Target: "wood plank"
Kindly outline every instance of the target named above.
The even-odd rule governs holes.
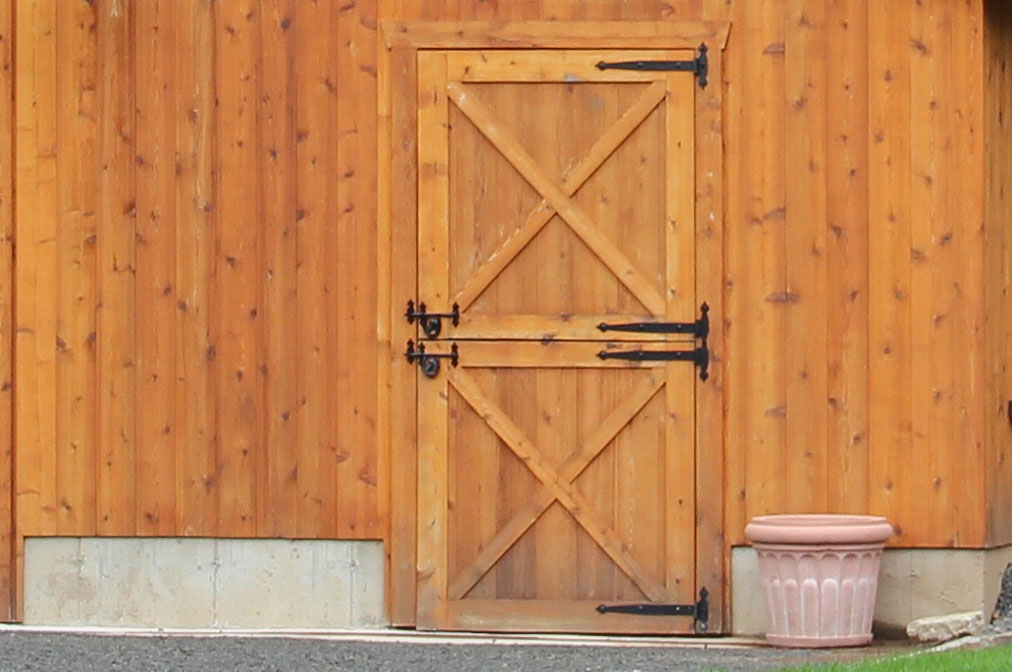
[[[738,253],[745,256],[739,272],[748,277],[747,285],[739,276],[738,285],[746,294],[746,312],[737,327],[748,331],[738,336],[748,340],[745,352],[746,370],[740,373],[746,381],[742,402],[746,405],[747,517],[782,510],[788,497],[785,476],[786,405],[785,362],[781,355],[786,336],[786,305],[794,297],[786,291],[785,264],[786,171],[785,154],[786,137],[785,118],[781,108],[785,95],[784,36],[783,7],[774,3],[760,4],[748,4],[743,21],[745,31],[742,57],[755,62],[753,75],[745,82],[742,96],[750,103],[743,133],[749,140],[742,150],[742,162],[751,169],[742,173],[746,198],[745,220],[747,229]]]
[[[629,48],[694,49],[704,41],[723,48],[727,38],[728,24],[718,22],[701,22],[573,21],[566,21],[564,26],[552,21],[532,21],[497,23],[448,21],[423,23],[384,21],[382,25],[384,37],[388,46],[421,47],[440,49],[518,48],[591,49]]]
[[[393,149],[391,108],[393,72],[392,53],[379,38],[376,43],[377,61],[377,137],[375,161],[377,177],[376,247],[376,357],[377,385],[376,408],[377,492],[377,515],[386,524],[384,575],[386,615],[389,622],[394,622],[396,586],[404,583],[394,577],[395,566],[391,559],[393,539],[393,474],[391,431],[391,338],[392,320],[390,308],[394,305],[391,281],[393,251],[391,246],[392,192],[392,169]],[[376,12],[372,17],[375,23],[394,9],[392,0],[379,0],[369,6]]]
[[[177,443],[176,480],[176,532],[182,536],[217,536],[216,491],[216,396],[211,386],[216,379],[214,349],[211,338],[215,232],[213,163],[214,95],[214,26],[212,6],[210,0],[190,0],[175,4],[177,25],[175,50],[178,101],[175,115],[179,173],[176,182],[176,284],[178,297],[176,410]]]
[[[550,179],[508,131],[497,123],[489,110],[459,84],[452,82],[447,87],[451,99],[521,174],[549,203],[564,219],[570,227],[652,314],[662,314],[664,310],[664,299],[658,295],[651,282],[641,274],[615,246],[603,236],[583,210],[567,197],[560,187]]]
[[[911,350],[922,355],[912,358],[911,390],[912,402],[912,450],[921,457],[911,465],[912,488],[932,495],[923,505],[924,515],[912,515],[905,526],[914,539],[929,539],[939,533],[937,526],[948,528],[951,518],[947,510],[950,505],[947,488],[941,487],[948,478],[945,451],[951,440],[952,399],[951,356],[952,338],[949,288],[953,279],[950,246],[942,244],[941,238],[950,225],[945,203],[948,180],[943,159],[944,145],[948,140],[940,111],[948,109],[948,93],[938,91],[936,81],[943,76],[945,47],[935,21],[940,5],[911,6],[910,38],[911,106]]]
[[[891,543],[901,545],[907,541],[911,502],[904,501],[911,486],[907,456],[911,454],[911,399],[906,381],[911,381],[911,261],[893,251],[908,248],[911,242],[910,123],[910,66],[909,45],[889,37],[910,34],[909,8],[905,5],[889,5],[883,12],[868,10],[869,40],[869,115],[871,136],[869,142],[869,380],[897,381],[897,385],[876,385],[869,389],[869,507],[871,513],[887,516],[896,531]]]
[[[448,163],[449,139],[446,56],[438,52],[423,52],[418,55],[418,211],[418,300],[425,303],[430,311],[443,312],[449,308],[449,228],[447,224],[450,216]]]
[[[612,341],[631,341],[692,342],[692,334],[650,333],[610,329],[602,330],[599,325],[654,324],[669,322],[666,317],[647,316],[640,314],[594,314],[532,315],[463,313],[459,325],[451,329],[449,323],[444,321],[446,337],[459,340],[470,339],[594,340],[605,338]],[[677,317],[681,318],[692,315],[692,310],[688,311]]]
[[[334,204],[338,212],[331,220],[337,222],[336,256],[338,263],[333,266],[337,291],[332,293],[331,328],[344,334],[342,339],[334,333],[330,340],[337,345],[337,362],[346,373],[347,390],[356,390],[350,399],[337,398],[338,441],[339,455],[347,454],[349,458],[338,463],[338,533],[343,538],[382,538],[385,534],[385,520],[379,516],[378,461],[374,437],[376,422],[376,351],[373,318],[377,310],[375,282],[376,270],[376,244],[375,230],[377,181],[373,154],[376,143],[376,124],[363,110],[370,110],[377,94],[376,67],[377,34],[374,3],[343,4],[335,15],[339,48],[336,76],[343,94],[337,97],[337,198]]]
[[[725,238],[724,215],[725,183],[724,136],[725,130],[723,87],[714,85],[696,96],[696,180],[695,216],[696,280],[696,300],[707,300],[712,314],[708,344],[712,363],[708,380],[696,388],[695,449],[696,597],[704,586],[708,588],[710,604],[709,632],[724,632],[724,624],[730,622],[728,583],[730,572],[730,553],[725,549],[737,532],[724,515],[730,495],[725,479],[728,444],[724,435],[726,399],[726,333],[724,244]],[[715,82],[726,82],[723,52],[715,50],[710,53],[710,69]]]
[[[1012,543],[1012,516],[1008,515],[1012,501],[1012,435],[1008,432],[1007,402],[1012,396],[1012,348],[1007,335],[1012,327],[1012,316],[1005,290],[1012,280],[1012,243],[1006,226],[1007,212],[1012,211],[1012,161],[1005,149],[1012,140],[1012,119],[1005,111],[1012,100],[1012,6],[988,1],[985,5],[984,54],[986,80],[984,141],[985,145],[985,272],[989,278],[1000,278],[1000,282],[986,282],[986,338],[988,343],[987,390],[991,403],[984,405],[988,414],[987,433],[987,496],[988,544],[992,546]]]
[[[453,344],[458,346],[458,366],[464,368],[517,368],[540,367],[613,368],[656,368],[666,366],[665,361],[631,361],[611,358],[601,359],[598,355],[603,352],[611,353],[645,351],[691,351],[683,344],[608,342],[525,341],[473,341],[452,343],[447,341],[425,341],[425,351],[429,354],[450,354]],[[690,362],[678,362],[684,368],[693,368],[694,364]],[[454,368],[445,358],[441,368]]]
[[[136,342],[134,328],[135,288],[136,193],[135,176],[135,55],[133,37],[134,14],[130,7],[111,0],[104,0],[97,5],[99,58],[100,125],[98,216],[98,294],[97,327],[98,391],[98,440],[97,531],[99,535],[131,536],[136,532],[136,376]]]
[[[835,56],[827,59],[826,86],[833,103],[827,107],[826,166],[828,189],[826,205],[829,234],[827,238],[827,313],[827,353],[829,417],[827,423],[827,474],[840,476],[827,478],[826,510],[860,513],[868,509],[868,323],[869,301],[868,272],[868,192],[869,188],[868,159],[869,122],[868,115],[868,17],[864,3],[858,0],[836,0],[827,6],[827,52]]]
[[[297,530],[300,537],[321,538],[335,534],[337,518],[337,449],[330,410],[329,383],[321,373],[329,374],[328,362],[327,325],[328,288],[327,255],[332,249],[328,221],[333,123],[332,107],[336,101],[335,83],[331,76],[330,14],[328,5],[298,3],[296,18],[296,59],[297,265],[297,309],[299,328],[296,346],[299,408],[297,412],[299,505]]]
[[[417,433],[418,455],[417,582],[417,626],[422,629],[445,627],[445,611],[447,596],[447,485],[448,465],[447,444],[447,376],[437,378],[420,381],[418,395],[418,413],[429,420],[419,424]],[[424,86],[420,80],[420,89]]]
[[[697,205],[699,291],[710,303],[715,319],[711,321],[711,347],[721,363],[712,374],[719,377],[713,386],[700,391],[696,431],[700,431],[715,419],[707,410],[717,395],[717,417],[721,419],[721,434],[725,451],[707,451],[707,459],[696,459],[700,477],[699,493],[704,496],[713,490],[702,486],[702,480],[710,476],[724,479],[722,511],[709,512],[703,500],[697,502],[697,514],[705,524],[723,530],[724,542],[716,554],[729,558],[731,546],[745,543],[743,531],[747,520],[747,447],[752,440],[748,432],[748,410],[746,393],[748,330],[746,321],[749,275],[742,266],[749,256],[744,252],[750,228],[740,224],[747,221],[747,192],[743,189],[745,176],[751,174],[744,160],[731,160],[736,154],[746,152],[746,143],[753,142],[746,129],[746,117],[751,114],[751,102],[744,91],[749,82],[744,55],[745,33],[736,35],[722,55],[721,86],[709,90],[710,96],[723,96],[722,104],[716,108],[724,110],[717,143],[713,142],[714,128],[698,133],[697,142],[706,142],[710,151],[699,150],[697,157],[722,156],[725,151],[728,159],[720,161],[717,171],[701,168],[696,172],[702,180],[714,172],[720,179],[713,181],[718,198],[701,189],[708,207]],[[705,19],[744,21],[745,3],[737,2],[729,6],[719,0],[706,0],[703,15]],[[714,245],[720,252],[715,258],[726,259],[724,264],[713,264],[704,250],[712,250]],[[723,461],[723,470],[711,468],[711,453]],[[711,227],[711,221],[723,222],[725,217],[728,227]],[[698,532],[700,544],[713,537]],[[725,380],[743,381],[739,384],[725,384]],[[720,280],[716,289],[711,281],[715,277]],[[714,220],[709,220],[708,214],[716,209]],[[729,559],[720,564],[729,569]],[[701,581],[709,581],[699,572]]]
[[[56,47],[62,63],[57,69],[56,141],[59,152],[56,174],[59,203],[58,262],[59,268],[58,298],[54,308],[57,312],[56,413],[55,475],[59,504],[56,524],[58,533],[91,537],[95,532],[95,430],[96,410],[95,387],[96,221],[98,180],[96,168],[97,124],[97,103],[96,18],[94,5],[76,3],[62,6],[57,12]]]
[[[448,104],[446,93],[446,55],[435,52],[418,54],[417,119],[418,221],[418,297],[429,305],[440,307],[445,305],[449,297],[448,252],[448,235],[449,201],[447,163],[449,141]],[[426,421],[418,423],[418,504],[417,623],[420,628],[442,627],[448,587],[448,531],[447,520],[448,486],[448,394],[446,376],[431,380],[420,380],[418,392],[418,414]]]
[[[580,631],[622,633],[641,635],[674,633],[692,631],[692,617],[634,616],[614,614],[600,614],[596,610],[603,600],[475,600],[459,600],[448,605],[445,622],[447,628],[470,631],[501,631],[506,632],[529,631],[542,633]],[[623,604],[623,601],[607,601],[607,604]]]
[[[417,465],[416,430],[416,367],[404,358],[402,350],[410,337],[417,339],[416,330],[403,319],[405,301],[416,296],[417,255],[416,206],[417,202],[416,169],[416,103],[417,99],[416,58],[413,50],[395,49],[391,57],[391,178],[389,192],[398,196],[391,201],[389,259],[396,249],[398,263],[389,265],[392,298],[388,306],[390,341],[384,366],[390,369],[389,406],[391,414],[390,426],[391,502],[389,549],[390,577],[389,614],[392,624],[411,624],[415,622],[416,512]]]
[[[598,64],[602,62],[642,61],[649,60],[693,60],[697,54],[690,50],[673,51],[645,50],[588,50],[574,49],[554,54],[547,59],[543,51],[505,50],[452,51],[447,54],[449,80],[463,82],[540,82],[555,81],[578,82],[652,82],[658,79],[658,72],[616,69],[599,69]]]
[[[956,170],[950,172],[949,217],[957,231],[952,252],[958,277],[952,305],[954,344],[969,340],[965,359],[955,355],[952,360],[954,406],[953,437],[949,450],[952,460],[947,484],[953,505],[953,529],[957,530],[955,546],[981,547],[986,539],[986,472],[988,465],[985,448],[987,403],[981,392],[987,389],[985,283],[991,283],[985,260],[984,219],[985,186],[977,170]],[[983,1],[976,0],[961,8],[950,9],[951,26],[948,31],[952,55],[948,72],[953,113],[946,119],[953,137],[948,166],[984,166],[984,119],[983,40]],[[967,493],[957,484],[979,483]]]
[[[699,303],[696,288],[696,207],[695,138],[697,82],[694,74],[667,75],[667,97],[664,108],[665,182],[664,224],[666,253],[665,313],[670,320],[694,314]],[[663,473],[663,489],[652,498],[664,500],[663,523],[664,539],[658,539],[657,557],[662,558],[668,599],[681,603],[692,603],[695,594],[696,544],[687,543],[687,531],[695,529],[696,482],[695,427],[696,376],[678,361],[665,366],[666,376],[663,425],[665,450],[660,468]],[[650,480],[641,471],[633,484]],[[628,492],[622,499],[638,500],[638,493]]]
[[[263,399],[265,463],[260,477],[265,506],[258,508],[258,533],[267,536],[293,537],[297,535],[298,489],[298,442],[296,414],[298,404],[296,359],[291,356],[292,344],[298,340],[296,208],[295,51],[296,47],[295,4],[292,0],[274,0],[261,4],[260,45],[258,132],[260,173],[263,193],[264,296],[263,301],[265,312],[261,326],[267,372]]]
[[[826,13],[822,4],[791,0],[785,8],[786,134],[786,164],[789,177],[786,187],[785,252],[782,260],[786,274],[786,294],[795,298],[784,303],[786,348],[783,359],[786,372],[785,478],[788,485],[783,502],[784,510],[820,512],[826,510],[827,381],[826,358],[827,350],[826,183],[826,117],[828,106],[826,86]]]
[[[14,527],[14,392],[13,387],[15,330],[13,321],[14,313],[14,281],[13,248],[15,229],[15,213],[14,190],[15,168],[12,159],[0,161],[0,621],[13,621],[17,611],[17,587],[19,580],[15,565],[16,531]],[[14,84],[14,56],[15,2],[0,3],[0,102],[0,135],[13,145],[16,140]]]
[[[19,195],[15,235],[19,248],[15,280],[16,291],[15,395],[18,450],[15,505],[19,535],[56,533],[58,498],[56,487],[56,364],[57,308],[59,295],[57,166],[56,162],[57,102],[56,33],[57,7],[54,1],[39,0],[21,5],[17,14],[16,74],[16,139],[19,149],[16,158],[15,193]]]
[[[217,219],[216,224],[216,325],[215,332],[217,415],[217,483],[219,534],[223,536],[255,536],[257,519],[257,473],[262,444],[262,377],[259,341],[262,305],[259,239],[256,223],[260,221],[260,198],[255,180],[248,179],[257,172],[256,93],[259,5],[251,0],[215,5],[216,85],[218,106],[215,114]]]
[[[177,299],[175,282],[176,204],[174,184],[176,153],[174,114],[176,90],[173,50],[175,45],[171,0],[138,4],[135,31],[138,76],[136,117],[137,137],[135,158],[137,187],[136,303],[137,393],[145,411],[137,415],[137,451],[136,474],[137,494],[136,527],[138,535],[169,536],[175,533],[176,455],[175,427],[176,375],[175,348]]]

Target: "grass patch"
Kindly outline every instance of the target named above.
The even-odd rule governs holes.
[[[850,663],[835,663],[797,667],[784,668],[784,671],[797,672],[984,672],[1009,672],[1012,668],[1012,647],[1008,645],[982,649],[958,650],[935,653],[923,653],[898,657],[874,659]]]

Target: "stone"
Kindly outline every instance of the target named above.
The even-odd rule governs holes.
[[[983,612],[961,612],[945,615],[920,618],[910,622],[907,627],[907,634],[911,639],[922,642],[941,642],[950,640],[960,636],[974,633],[983,627],[985,622]]]

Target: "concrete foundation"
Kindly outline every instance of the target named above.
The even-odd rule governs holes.
[[[384,602],[384,555],[381,541],[270,540],[173,538],[26,538],[24,572],[24,623],[35,625],[72,625],[161,627],[276,628],[319,628],[380,627],[386,624]]]
[[[876,627],[901,630],[913,619],[957,612],[979,611],[989,618],[999,591],[1002,573],[1006,565],[1012,561],[1012,546],[989,550],[941,549],[888,549],[883,553],[875,615]],[[731,591],[732,632],[739,635],[759,635],[765,631],[765,608],[759,580],[758,561],[755,551],[747,546],[732,549]]]

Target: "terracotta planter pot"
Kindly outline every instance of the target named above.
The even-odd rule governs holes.
[[[774,645],[792,647],[836,647],[865,645],[873,639],[871,629],[882,550],[893,530],[885,518],[873,516],[817,514],[759,516],[746,526],[745,534],[758,553],[760,574],[766,600],[768,629],[766,639]]]

